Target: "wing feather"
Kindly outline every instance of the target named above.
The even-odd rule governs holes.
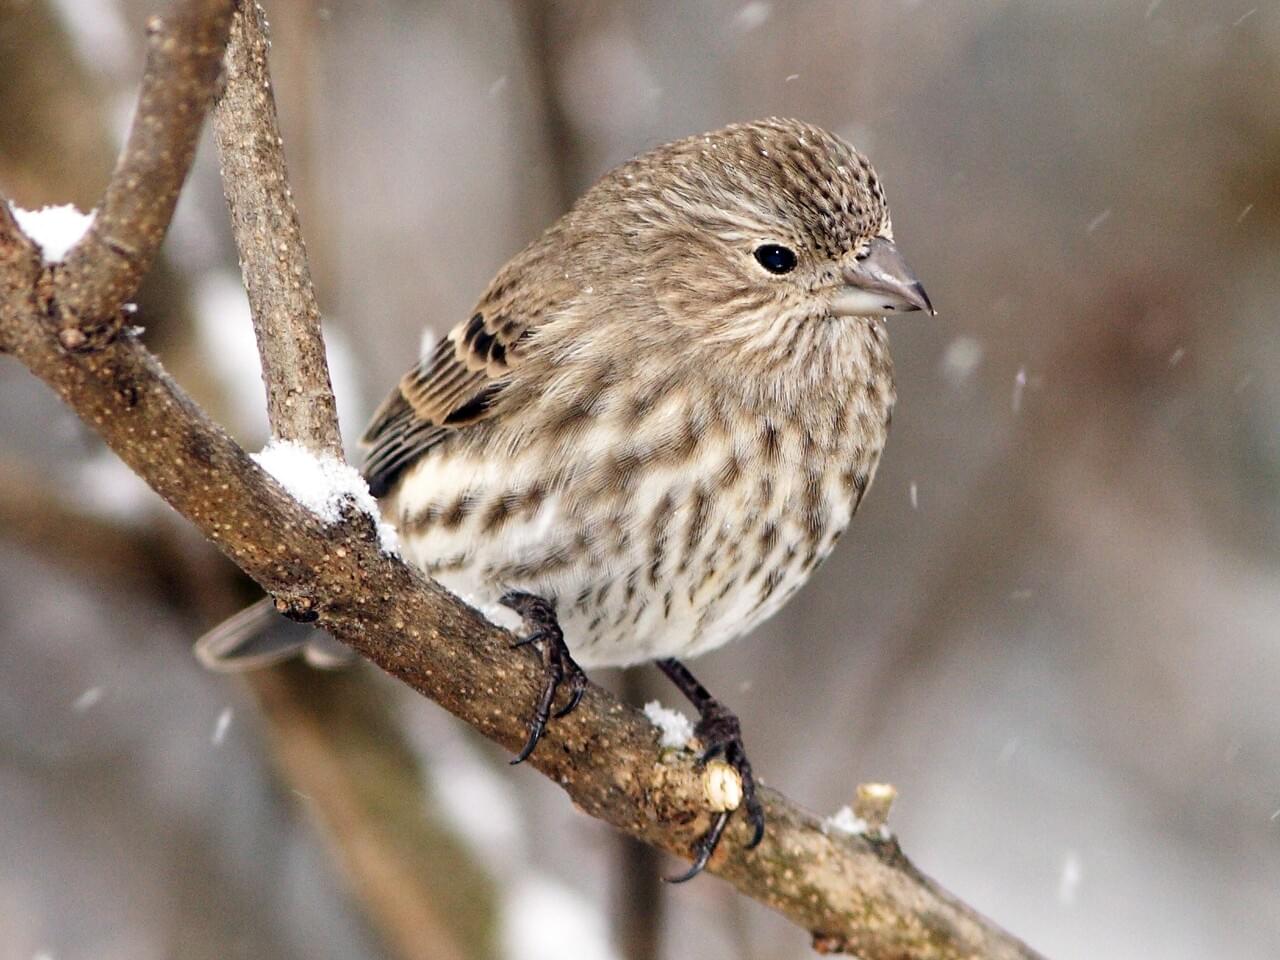
[[[513,320],[509,313],[484,309],[457,326],[404,376],[373,417],[361,441],[369,450],[363,470],[374,496],[385,496],[408,467],[461,429],[489,418],[496,400],[521,361],[521,342],[536,324],[527,320]]]
[[[530,374],[520,371],[530,348],[529,336],[551,319],[578,293],[563,265],[563,219],[517,255],[497,274],[470,319],[456,326],[407,373],[376,412],[361,441],[369,450],[363,471],[375,497],[390,493],[402,473],[425,455],[473,425],[491,419],[500,406],[504,418],[512,411],[514,391],[506,390],[513,380]]]

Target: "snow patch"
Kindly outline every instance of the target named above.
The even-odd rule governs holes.
[[[741,8],[733,17],[733,23],[735,27],[743,32],[750,32],[762,26],[772,15],[772,4],[763,0],[753,0]]]
[[[94,220],[97,211],[83,213],[71,204],[47,206],[35,211],[28,211],[11,203],[10,207],[19,226],[26,235],[40,247],[46,263],[59,263],[87,232]]]
[[[398,538],[394,528],[381,520],[378,506],[359,471],[331,456],[316,454],[296,442],[273,440],[260,452],[252,455],[253,459],[279,482],[292,497],[327,524],[338,523],[347,503],[374,519],[383,553],[398,553]]]
[[[1011,399],[1011,409],[1014,414],[1020,413],[1022,406],[1024,391],[1028,381],[1027,372],[1025,366],[1019,368],[1015,376]]]
[[[961,335],[954,338],[945,349],[942,359],[942,371],[953,386],[960,386],[972,376],[982,361],[984,351],[981,343],[971,336]]]
[[[233,715],[233,711],[231,707],[225,707],[218,715],[211,737],[211,743],[216,746],[220,746],[224,741],[232,720]]]
[[[835,814],[824,819],[823,824],[824,831],[878,838],[882,840],[887,840],[891,838],[891,833],[887,826],[882,826],[877,830],[871,830],[867,822],[862,818],[857,816],[849,805],[844,805]]]
[[[694,731],[692,723],[684,714],[663,706],[659,701],[654,700],[645,704],[644,711],[649,720],[662,731],[660,744],[664,748],[685,748],[693,737]]]
[[[102,686],[93,686],[88,688],[76,699],[72,705],[73,711],[77,713],[83,713],[87,711],[97,704],[102,698],[104,691]]]

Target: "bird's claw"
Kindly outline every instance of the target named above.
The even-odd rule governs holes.
[[[572,658],[566,645],[552,603],[534,595],[520,592],[508,592],[499,601],[519,613],[533,628],[529,634],[513,643],[514,648],[536,643],[540,644],[543,667],[543,686],[530,721],[528,736],[523,748],[509,763],[518,765],[530,756],[542,737],[550,719],[564,717],[576,708],[584,695],[588,682],[585,674]],[[569,699],[563,707],[552,713],[552,706],[560,686],[567,682],[569,686]]]
[[[534,644],[547,638],[544,630],[539,628],[522,637],[518,638],[510,645],[512,649],[517,649]]]
[[[572,666],[569,672],[568,680],[570,693],[567,703],[552,715],[554,720],[567,716],[578,706],[586,691],[588,683],[588,677],[570,658],[569,662]]]
[[[664,878],[665,882],[672,884],[684,883],[694,878],[704,869],[718,845],[730,817],[731,811],[721,811],[713,822],[711,827],[697,842],[694,847],[695,856],[693,862],[687,871],[677,876]]]
[[[763,807],[759,799],[751,766],[742,743],[739,721],[734,714],[717,701],[711,701],[695,729],[695,733],[706,746],[699,759],[699,764],[704,765],[713,759],[721,758],[736,770],[742,782],[742,805],[745,809],[745,814],[753,829],[753,836],[745,847],[752,850],[763,841],[766,824]],[[689,870],[680,876],[666,879],[671,883],[682,883],[691,879],[703,870],[718,846],[732,811],[722,811],[717,816],[710,828],[694,845],[694,860]]]

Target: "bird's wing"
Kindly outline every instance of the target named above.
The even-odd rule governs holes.
[[[492,416],[494,402],[523,362],[523,342],[545,316],[550,303],[525,301],[534,311],[513,311],[510,286],[497,282],[494,290],[467,322],[458,325],[408,372],[374,415],[361,441],[369,448],[363,471],[375,497],[386,494],[406,468],[458,431]]]

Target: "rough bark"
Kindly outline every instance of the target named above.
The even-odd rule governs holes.
[[[234,0],[186,0],[147,20],[147,61],[134,119],[125,145],[91,227],[54,276],[56,317],[61,345],[70,350],[89,349],[114,336],[123,323],[122,305],[132,297],[157,254],[193,158],[205,115],[215,93]]]
[[[273,435],[342,458],[342,446],[321,329],[321,320],[298,217],[289,183],[267,62],[269,42],[261,9],[254,0],[246,0],[234,16],[226,60],[226,87],[213,116],[223,184],[252,313],[267,394],[267,412]]]

